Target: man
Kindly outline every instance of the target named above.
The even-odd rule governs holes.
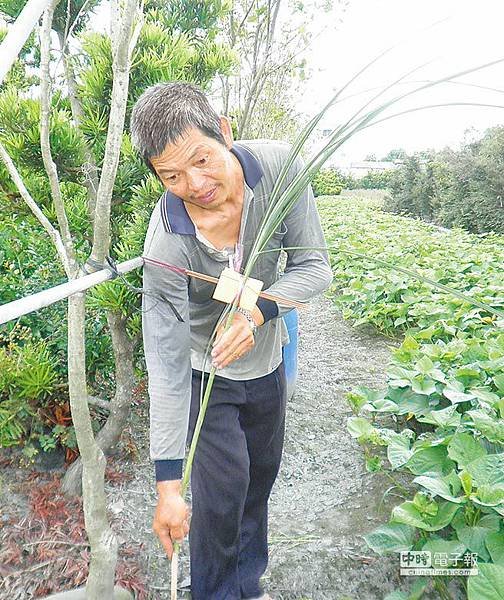
[[[190,83],[170,82],[149,87],[134,106],[131,125],[134,144],[167,189],[153,211],[145,243],[145,256],[172,266],[167,269],[147,262],[144,267],[144,296],[143,329],[151,408],[151,456],[155,462],[158,496],[153,527],[170,558],[173,540],[181,540],[188,532],[188,508],[180,495],[182,468],[187,436],[191,437],[199,408],[201,377],[212,366],[204,359],[206,347],[225,305],[211,298],[215,285],[185,275],[181,267],[217,277],[227,265],[239,270],[245,265],[261,221],[269,205],[270,194],[290,148],[284,143],[259,141],[233,143],[230,122],[216,114],[201,91]],[[282,346],[288,340],[282,317],[290,308],[259,297],[253,311],[238,310],[228,331],[218,337],[209,359],[218,370],[196,453],[191,477],[192,513],[189,538],[191,561],[191,591],[193,600],[232,600],[268,598],[258,583],[267,565],[267,501],[280,464],[285,418],[285,376],[282,360]],[[264,253],[257,262],[250,276],[264,282],[264,289],[280,297],[304,301],[327,288],[332,277],[326,253],[316,250],[289,251],[284,274],[278,277],[279,252]],[[325,245],[311,189],[307,188],[271,239],[267,248]],[[297,162],[282,185],[286,187],[301,166]]]

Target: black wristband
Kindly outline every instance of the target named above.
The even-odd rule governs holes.
[[[172,460],[158,460],[154,461],[155,467],[156,481],[178,480],[182,478],[183,464],[183,459],[174,459]]]
[[[257,307],[261,312],[264,318],[264,323],[272,319],[277,317],[279,312],[278,305],[274,301],[266,299],[259,297],[256,303]]]

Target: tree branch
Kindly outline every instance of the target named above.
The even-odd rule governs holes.
[[[19,54],[22,48],[38,21],[40,16],[45,8],[49,4],[49,0],[28,0],[22,10],[15,22],[10,26],[6,36],[0,45],[0,56],[2,56],[2,60],[0,64],[0,84],[3,83],[4,78]]]
[[[110,401],[107,401],[101,398],[94,396],[88,395],[88,404],[95,406],[101,409],[106,411],[110,411],[111,405]]]
[[[66,41],[64,35],[58,31],[58,36],[65,75],[72,114],[75,123],[79,128],[85,115],[77,92],[77,85],[72,63],[69,55],[66,49]],[[87,143],[85,143],[85,156],[86,162],[84,170],[85,180],[85,185],[87,189],[88,201],[88,211],[91,222],[93,223],[99,182],[98,175],[98,168],[93,155]]]
[[[250,86],[247,93],[244,109],[241,113],[238,128],[238,137],[242,138],[247,132],[251,118],[251,114],[257,102],[258,97],[264,85],[264,74],[271,56],[278,15],[281,4],[281,0],[277,0],[273,6],[269,2],[267,12],[264,19],[257,25],[254,37],[253,62]],[[264,46],[264,52],[260,51]],[[264,32],[265,38],[262,37]]]
[[[80,9],[76,17],[73,22],[68,31],[65,32],[63,40],[62,52],[66,50],[66,48],[69,39],[78,23],[80,18],[84,12],[87,7],[90,0],[86,0]],[[58,71],[59,66],[62,59],[64,55],[61,55],[56,64],[55,70]]]
[[[44,13],[40,35],[40,43],[41,59],[40,63],[41,81],[40,143],[44,166],[48,176],[62,240],[66,252],[67,260],[64,264],[66,273],[69,278],[75,278],[79,271],[70,230],[59,183],[57,169],[52,157],[49,138],[50,130],[50,46],[52,21],[55,8],[60,0],[53,0]]]
[[[93,245],[90,258],[93,263],[103,264],[108,253],[110,244],[110,218],[112,193],[119,159],[126,108],[132,49],[132,44],[136,41],[132,31],[135,17],[137,13],[137,0],[127,0],[123,9],[120,28],[113,42],[113,71],[114,75],[112,93],[111,107],[104,160],[99,184],[95,215]]]
[[[0,156],[6,167],[9,174],[23,199],[49,235],[53,242],[61,262],[66,272],[70,270],[70,262],[58,230],[54,228],[35,201],[25,186],[21,176],[5,148],[0,141]]]

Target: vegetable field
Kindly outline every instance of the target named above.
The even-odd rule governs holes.
[[[365,537],[370,548],[380,555],[406,550],[428,550],[442,562],[432,567],[459,568],[477,560],[478,575],[459,579],[469,600],[501,600],[504,587],[504,330],[504,239],[493,234],[473,235],[458,230],[446,231],[417,221],[381,212],[379,201],[352,197],[320,199],[320,210],[332,256],[335,277],[332,292],[335,304],[356,324],[369,323],[388,335],[404,335],[402,344],[394,352],[385,388],[358,387],[346,396],[355,416],[348,420],[348,432],[361,443],[368,471],[384,473],[391,482],[390,492],[403,498],[392,510],[390,520]],[[440,598],[454,598],[449,575],[433,577],[432,584]],[[388,600],[416,599],[429,580],[422,577],[415,585],[416,592],[398,592],[388,596]],[[425,280],[434,281],[465,295],[468,300],[433,286]],[[393,268],[373,261],[371,257],[393,264]],[[399,269],[417,273],[417,278]]]

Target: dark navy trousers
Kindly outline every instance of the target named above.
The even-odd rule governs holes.
[[[259,597],[263,592],[258,581],[266,569],[268,558],[267,537],[268,499],[280,465],[284,437],[286,394],[285,372],[283,363],[269,375],[252,380],[236,381],[216,376],[194,459],[191,481],[192,497],[192,512],[189,538],[191,565],[191,592],[193,600],[238,600]],[[201,372],[193,370],[191,413],[189,435],[191,439],[199,409]]]

